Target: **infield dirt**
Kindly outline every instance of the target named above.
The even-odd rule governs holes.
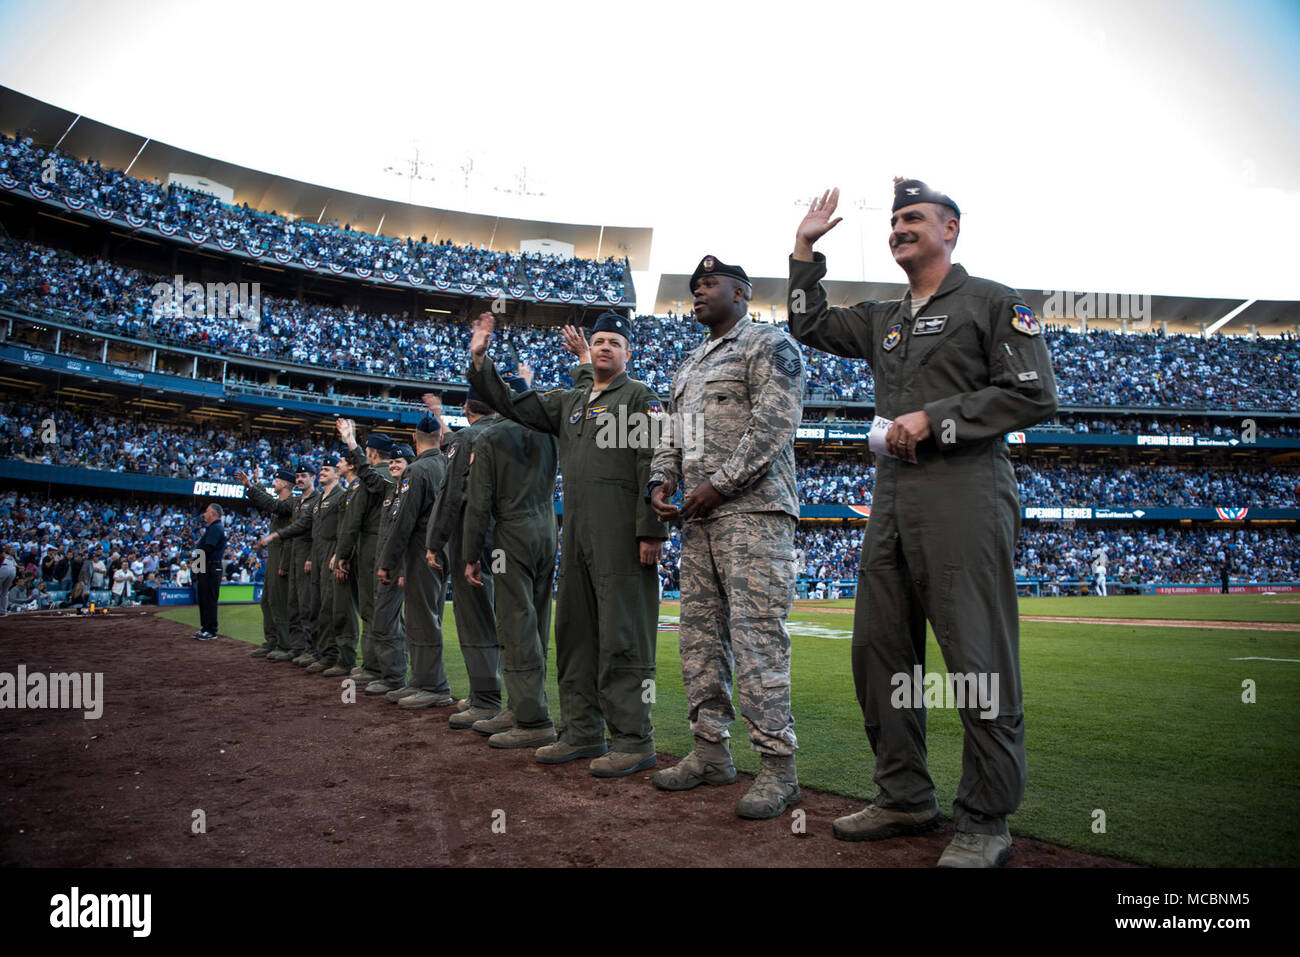
[[[195,642],[185,626],[136,610],[88,619],[12,616],[0,621],[0,671],[103,673],[103,716],[87,721],[79,710],[1,710],[0,863],[6,866],[616,866],[649,867],[734,866],[933,866],[953,832],[950,822],[931,836],[855,844],[832,839],[831,820],[860,808],[860,801],[804,789],[805,834],[794,834],[792,814],[764,822],[740,821],[732,810],[748,783],[669,794],[653,788],[650,771],[612,781],[592,778],[584,760],[552,768],[536,764],[531,750],[495,751],[480,734],[447,728],[451,708],[409,712],[358,691],[355,704],[343,704],[339,681],[248,656],[252,646],[229,639]],[[1127,865],[1016,836],[1012,867],[1089,867]],[[207,833],[192,833],[196,809],[203,812]],[[660,754],[661,769],[677,760]]]

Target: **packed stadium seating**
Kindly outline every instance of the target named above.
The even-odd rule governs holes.
[[[202,193],[134,178],[93,161],[83,161],[58,153],[48,153],[27,139],[19,140],[0,134],[0,173],[24,186],[34,183],[58,196],[67,196],[152,226],[195,233],[273,254],[390,274],[404,280],[413,274],[428,283],[471,284],[478,287],[518,284],[549,295],[625,296],[625,262],[611,258],[600,261],[508,253],[438,242],[399,240],[353,231],[349,225],[320,225],[242,206],[230,206]],[[43,163],[51,155],[54,160],[51,177]]]
[[[242,434],[212,426],[181,426],[45,404],[10,401],[0,404],[0,459],[157,475],[175,478],[229,481],[237,469],[267,484],[279,464],[297,465],[300,460],[318,461],[323,451],[339,451],[338,442],[317,443],[308,435],[286,439],[282,434],[258,432]],[[1206,468],[1198,466],[1093,464],[1072,466],[1036,463],[1016,467],[1022,503],[1030,505],[1159,505],[1170,507],[1212,504],[1282,508],[1300,506],[1300,467]],[[870,504],[876,468],[858,461],[802,454],[797,458],[800,501],[805,504]],[[53,442],[44,441],[45,422],[53,423]]]
[[[463,323],[411,319],[408,315],[379,315],[271,296],[262,297],[258,329],[238,315],[190,317],[173,315],[152,288],[173,279],[31,243],[0,243],[0,306],[36,316],[52,314],[90,329],[149,341],[385,376],[446,381],[462,381],[470,328]],[[1062,405],[1290,411],[1300,406],[1300,343],[1290,339],[1258,340],[1177,335],[1121,334],[1099,331],[1084,335],[1066,332],[1048,335]],[[635,331],[631,372],[664,394],[680,361],[703,339],[703,329],[687,317],[640,317]],[[503,328],[502,342],[518,359],[532,365],[538,387],[567,387],[571,362],[554,328],[516,325]],[[860,401],[871,397],[874,386],[865,361],[843,359],[803,347],[810,394]],[[1097,417],[1068,416],[1073,431],[1092,431]]]
[[[189,507],[106,498],[52,497],[8,491],[0,495],[0,542],[14,544],[18,562],[17,594],[11,592],[11,607],[47,608],[63,600],[86,558],[104,565],[101,575],[109,574],[113,560],[125,557],[140,583],[155,586],[189,584],[186,562],[201,528],[200,505]],[[228,511],[224,520],[229,540],[226,556],[227,581],[260,581],[263,571],[255,540],[267,530],[267,521],[255,512]]]
[[[1300,539],[1287,527],[1218,528],[1153,527],[1149,526],[1069,527],[1043,525],[1022,527],[1016,550],[1015,567],[1018,578],[1062,581],[1090,579],[1094,550],[1104,545],[1108,550],[1108,578],[1114,583],[1217,581],[1222,563],[1230,562],[1233,581],[1295,581],[1300,573]],[[802,526],[795,536],[805,576],[820,580],[855,580],[863,535],[862,526]]]

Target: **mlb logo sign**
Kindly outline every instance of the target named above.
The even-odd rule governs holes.
[[[1006,436],[1006,440],[1008,444],[1026,444],[1026,437],[1025,432],[1021,431],[1008,433]]]

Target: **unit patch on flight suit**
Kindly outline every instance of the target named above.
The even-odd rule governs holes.
[[[894,323],[888,330],[882,341],[882,346],[885,351],[889,351],[896,347],[901,340],[901,335],[902,323]]]
[[[1013,306],[1013,315],[1011,319],[1012,327],[1021,333],[1032,336],[1040,335],[1042,331],[1042,326],[1031,310],[1026,306],[1017,304]]]

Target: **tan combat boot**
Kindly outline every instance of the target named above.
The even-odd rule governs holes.
[[[737,772],[731,758],[727,741],[715,742],[696,737],[693,751],[675,766],[655,773],[652,780],[655,786],[661,790],[674,791],[687,790],[703,784],[722,786],[733,784],[737,781]]]
[[[748,819],[767,819],[776,817],[801,799],[793,755],[785,756],[762,754],[760,771],[753,784],[736,806],[736,815]]]

